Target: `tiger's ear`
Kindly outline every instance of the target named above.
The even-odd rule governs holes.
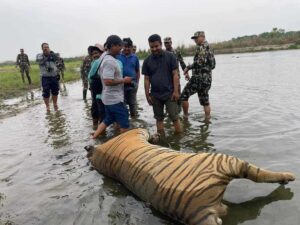
[[[85,146],[84,148],[88,153],[87,154],[87,158],[89,158],[90,159],[93,155],[93,153],[95,149],[95,147],[91,145],[87,145],[89,146]]]
[[[148,142],[152,144],[155,144],[159,142],[161,138],[161,135],[158,133],[154,133],[156,134],[150,135]]]

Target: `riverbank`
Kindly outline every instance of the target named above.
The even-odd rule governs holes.
[[[242,53],[248,53],[257,52],[272,51],[287,50],[291,50],[300,49],[300,45],[292,44],[286,44],[282,45],[271,45],[257,46],[249,47],[233,48],[229,48],[217,49],[219,48],[214,49],[215,54],[223,54]]]
[[[40,86],[40,78],[39,69],[37,64],[31,64],[30,75],[32,83],[29,87],[26,75],[25,78],[25,85],[22,81],[20,71],[13,65],[6,65],[0,66],[0,101],[11,98],[20,96],[29,90],[39,88]],[[81,63],[80,59],[75,61],[67,62],[65,63],[66,69],[64,75],[64,82],[68,82],[70,81],[77,80],[81,77],[78,69]]]

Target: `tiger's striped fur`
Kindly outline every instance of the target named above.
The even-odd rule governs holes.
[[[235,157],[222,154],[208,153],[183,153],[148,143],[149,133],[143,129],[133,129],[112,139],[101,145],[98,145],[93,151],[89,151],[88,156],[92,164],[100,173],[113,178],[119,181],[123,184],[131,191],[143,200],[150,203],[156,209],[174,219],[190,225],[213,225],[222,224],[222,220],[218,217],[226,214],[226,207],[221,201],[227,185],[232,179],[239,178],[245,178],[257,182],[273,182],[286,183],[295,179],[294,175],[290,173],[280,173],[263,170],[257,167]]]

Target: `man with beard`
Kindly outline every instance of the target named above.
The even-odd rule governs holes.
[[[172,121],[176,132],[181,132],[180,123],[178,117],[178,107],[177,102],[179,98],[179,89],[178,91],[179,83],[178,66],[175,55],[172,53],[162,50],[162,44],[161,37],[156,34],[152,34],[148,39],[149,44],[151,52],[151,55],[146,58],[143,64],[142,68],[142,72],[144,76],[145,95],[148,102],[153,108],[154,116],[156,120],[157,129],[158,133],[164,134],[164,107],[166,107],[169,117]]]

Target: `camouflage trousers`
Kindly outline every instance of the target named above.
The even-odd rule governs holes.
[[[25,83],[25,75],[24,77],[25,73],[29,84],[31,84],[31,79],[29,73],[29,66],[27,65],[20,65],[20,71],[22,78],[23,83]]]
[[[57,71],[58,75],[62,78],[63,81],[64,79],[64,70],[62,69],[58,69]]]
[[[89,84],[88,78],[87,74],[81,74],[81,77],[83,86],[83,90],[88,90]]]
[[[200,103],[200,104],[204,106],[209,105],[209,95],[208,93],[211,87],[212,78],[212,74],[210,73],[201,73],[203,74],[193,75],[191,78],[184,88],[181,94],[181,100],[184,101],[188,101],[189,97],[197,92]]]

